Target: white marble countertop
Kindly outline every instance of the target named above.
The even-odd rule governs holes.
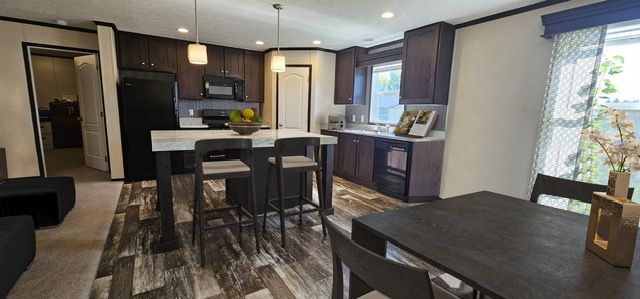
[[[180,128],[208,128],[208,125],[203,124],[202,122],[202,118],[198,118],[180,117],[179,120],[179,124]]]
[[[185,151],[194,150],[195,141],[205,139],[221,139],[240,138],[253,139],[253,147],[273,147],[275,140],[284,138],[307,137],[319,137],[322,144],[337,144],[337,137],[294,130],[270,130],[262,129],[250,135],[244,136],[230,130],[169,130],[151,131],[152,152],[171,151]]]
[[[341,133],[370,136],[375,137],[401,141],[412,142],[422,142],[445,141],[445,131],[431,131],[427,137],[417,137],[397,136],[392,133],[385,133],[368,130],[354,129],[330,130],[327,129],[326,131]]]

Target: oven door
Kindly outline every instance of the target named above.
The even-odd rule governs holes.
[[[228,78],[216,76],[207,76],[205,83],[205,97],[215,99],[236,99],[236,87],[235,80]]]
[[[379,139],[376,141],[374,163],[374,183],[378,191],[387,194],[405,199],[407,192],[408,173],[407,172],[410,156],[409,143],[396,142]]]

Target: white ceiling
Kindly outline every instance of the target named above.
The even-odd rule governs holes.
[[[235,47],[262,50],[275,46],[276,12],[271,5],[275,2],[283,3],[286,7],[281,13],[281,47],[313,47],[312,40],[321,40],[323,48],[340,49],[355,45],[370,46],[401,38],[404,31],[439,21],[445,21],[455,24],[534,3],[541,0],[198,0],[198,8],[201,41]],[[16,0],[0,2],[0,15],[10,17],[54,23],[60,18],[72,26],[94,28],[93,20],[115,23],[119,30],[191,40],[195,39],[193,12],[193,0]],[[386,11],[395,12],[395,18],[385,20],[379,16]],[[187,27],[191,33],[184,34],[176,32],[178,27]],[[266,43],[261,46],[255,44],[256,39]],[[372,38],[373,42],[364,42],[368,38]]]

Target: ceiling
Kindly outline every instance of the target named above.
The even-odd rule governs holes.
[[[484,16],[535,3],[540,0],[327,0],[198,0],[198,10],[201,41],[228,46],[259,50],[275,47],[276,33],[276,12],[271,5],[276,2],[284,4],[285,8],[281,13],[281,47],[313,47],[312,40],[322,40],[320,47],[337,50],[355,45],[370,46],[401,38],[404,31],[440,21],[456,24]],[[0,16],[11,17],[53,23],[60,19],[72,26],[94,29],[93,20],[114,23],[120,30],[190,40],[195,40],[194,15],[194,2],[189,0],[20,0],[16,1],[1,1],[0,6]],[[383,19],[380,15],[387,11],[394,12],[395,18]],[[187,27],[191,31],[185,34],[177,32],[178,27]],[[262,40],[265,44],[261,46],[255,44],[255,40]]]

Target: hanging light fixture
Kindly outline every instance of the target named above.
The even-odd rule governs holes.
[[[273,55],[271,59],[271,68],[272,72],[284,72],[285,70],[286,63],[285,62],[285,56],[281,55],[280,54],[280,46],[279,48],[280,35],[279,31],[280,27],[280,12],[283,8],[284,10],[284,5],[276,3],[272,6],[276,9],[278,13],[277,30],[277,50],[276,55]]]
[[[195,23],[196,39],[196,43],[188,45],[187,53],[189,62],[193,64],[203,65],[208,63],[207,56],[207,50],[205,45],[199,44],[198,20],[197,7],[197,0],[194,0]]]

